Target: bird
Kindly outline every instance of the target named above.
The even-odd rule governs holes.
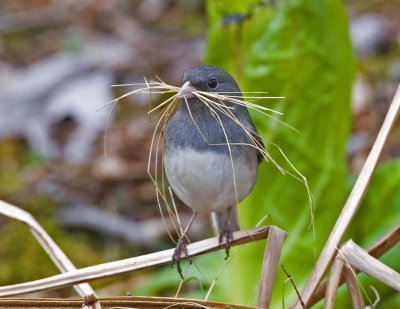
[[[238,203],[246,197],[254,188],[257,177],[259,164],[263,161],[264,144],[257,131],[244,104],[237,104],[238,100],[243,100],[241,90],[233,77],[222,69],[212,66],[200,65],[188,69],[184,72],[181,86],[176,96],[179,102],[175,112],[167,121],[164,129],[163,144],[163,164],[167,180],[175,195],[186,205],[192,209],[193,215],[186,229],[179,238],[172,259],[173,263],[177,263],[178,271],[183,279],[179,264],[179,260],[182,254],[188,259],[186,233],[192,222],[198,213],[211,214],[213,224],[219,235],[220,244],[225,238],[226,259],[229,257],[229,249],[233,231],[240,230],[237,209]],[[215,100],[215,105],[202,99],[201,95],[207,96],[207,93],[211,99],[213,94],[228,95],[234,97],[236,101],[228,100]]]

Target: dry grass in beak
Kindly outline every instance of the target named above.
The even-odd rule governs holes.
[[[171,96],[153,108],[149,104],[149,114],[159,111],[160,116],[157,122],[152,136],[148,162],[147,171],[156,189],[156,195],[159,208],[163,222],[167,227],[164,212],[161,205],[163,201],[167,208],[168,215],[169,215],[174,223],[176,232],[179,233],[180,229],[177,227],[180,226],[176,211],[173,211],[168,200],[169,200],[165,190],[165,177],[162,168],[161,183],[161,187],[158,182],[159,177],[158,172],[158,156],[160,145],[163,142],[161,138],[163,130],[177,103],[176,95],[180,88],[173,86],[167,84],[157,77],[159,79],[155,81],[147,81],[144,77],[144,83],[137,83],[112,85],[112,87],[137,87],[139,88],[126,93],[107,103],[98,109],[104,108],[107,106],[112,105],[111,111],[106,124],[104,139],[104,153],[107,154],[107,132],[112,113],[117,103],[121,100],[135,94],[147,94],[151,97],[152,94],[159,94],[163,95],[167,94],[171,94]],[[153,160],[153,156],[152,155],[155,149],[154,169],[152,173],[151,163]],[[167,232],[173,241],[174,239],[171,234]]]

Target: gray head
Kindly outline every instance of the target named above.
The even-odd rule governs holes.
[[[231,92],[237,94],[240,90],[236,82],[231,75],[222,69],[211,66],[207,66],[201,65],[189,69],[184,72],[181,89],[177,95],[178,98],[184,98],[189,99],[194,98],[192,91],[216,92],[221,93]]]
[[[184,147],[188,146],[197,150],[201,150],[221,152],[229,155],[230,151],[236,152],[243,151],[243,147],[250,153],[257,153],[257,157],[260,163],[262,159],[262,154],[254,148],[238,144],[254,144],[254,142],[249,136],[249,132],[253,135],[260,145],[263,145],[252,122],[246,107],[242,104],[238,104],[226,98],[215,103],[221,103],[227,107],[233,107],[228,111],[224,112],[224,107],[218,106],[213,107],[213,103],[208,104],[196,97],[192,92],[197,91],[201,91],[210,93],[215,92],[221,93],[225,95],[235,95],[235,99],[239,99],[241,95],[240,89],[232,76],[223,70],[212,66],[196,66],[185,71],[182,82],[183,84],[176,97],[181,99],[181,103],[172,117],[169,119],[165,128],[165,151],[168,152],[175,147]],[[210,147],[210,145],[222,145],[226,144],[228,138],[231,143],[236,143],[239,145],[228,147]],[[236,117],[237,122],[231,116]]]

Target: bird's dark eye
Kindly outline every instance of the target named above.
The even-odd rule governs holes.
[[[208,80],[208,86],[211,88],[216,88],[218,84],[218,83],[217,79],[213,78],[212,78]]]

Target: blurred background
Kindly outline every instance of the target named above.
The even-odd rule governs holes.
[[[306,1],[254,1],[232,4],[228,1],[140,0],[1,0],[0,5],[0,198],[32,213],[79,268],[174,247],[167,234],[158,209],[154,187],[146,172],[151,139],[157,118],[147,116],[149,102],[154,105],[163,98],[155,96],[135,95],[122,100],[113,111],[109,107],[98,110],[103,105],[132,88],[110,88],[112,84],[136,83],[159,77],[169,84],[179,86],[182,72],[187,68],[204,62],[225,68],[236,77],[244,91],[267,91],[270,96],[285,96],[286,100],[261,102],[285,113],[284,121],[300,130],[299,134],[281,127],[271,120],[253,115],[264,139],[280,145],[291,161],[308,179],[316,200],[316,245],[308,228],[310,213],[304,186],[289,176],[280,176],[272,164],[263,163],[256,191],[246,200],[241,210],[242,227],[253,227],[265,215],[269,215],[263,224],[275,224],[289,232],[282,260],[300,288],[313,264],[313,250],[319,252],[375,139],[400,79],[400,4],[396,1],[324,1],[311,7]],[[362,208],[355,219],[347,236],[366,247],[400,221],[400,197],[397,189],[400,184],[400,125],[393,130],[381,159],[381,163]],[[19,283],[56,274],[57,270],[23,224],[0,217],[0,285]],[[135,295],[174,296],[180,280],[174,269],[164,267],[97,281],[92,283],[100,296]],[[254,305],[263,244],[237,257],[220,278],[211,299]],[[198,265],[189,269],[190,275],[181,295],[201,298],[224,264],[223,255],[218,253],[197,259]],[[193,227],[190,240],[195,241],[213,235],[207,217],[201,217]],[[284,293],[292,301],[294,293],[281,272],[274,304],[281,304]],[[382,308],[399,305],[399,297],[382,286]],[[75,293],[69,288],[34,295],[69,297]],[[232,277],[242,278],[240,292],[231,294]],[[287,164],[272,145],[270,151],[282,166]],[[190,214],[190,210],[178,205],[184,222]]]

